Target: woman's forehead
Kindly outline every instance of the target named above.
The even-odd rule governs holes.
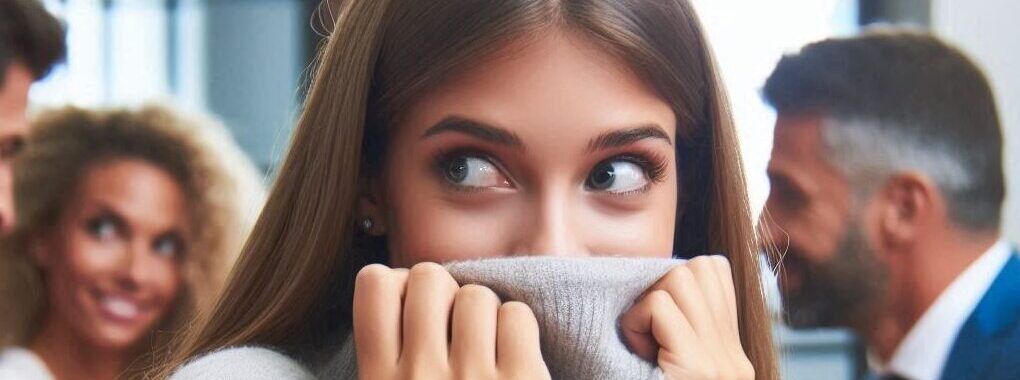
[[[675,118],[672,108],[622,62],[581,37],[557,31],[523,45],[509,45],[510,53],[498,54],[499,59],[491,59],[449,78],[413,104],[399,127],[398,134],[421,135],[428,128],[452,116],[476,120],[510,130],[526,141],[553,139],[559,141],[585,140],[611,129],[651,124],[661,125],[672,139],[675,134]]]

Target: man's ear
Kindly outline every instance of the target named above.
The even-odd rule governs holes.
[[[911,245],[926,235],[927,229],[935,216],[944,211],[944,203],[937,187],[929,177],[916,172],[905,172],[896,174],[889,178],[877,194],[878,219],[878,231],[882,239],[882,244],[889,248],[901,247]]]
[[[372,178],[364,178],[361,182],[356,212],[356,227],[361,231],[369,235],[378,236],[385,235],[387,230],[385,199],[385,195],[382,191],[383,187],[380,179]]]

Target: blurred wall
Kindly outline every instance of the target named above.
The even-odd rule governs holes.
[[[169,101],[188,110],[213,114],[225,122],[241,146],[259,166],[268,170],[277,162],[284,149],[300,103],[299,86],[313,45],[309,43],[311,11],[318,0],[43,0],[47,8],[63,19],[67,31],[68,61],[30,91],[31,104],[36,108],[55,107],[70,104],[85,107],[130,107],[153,101]]]
[[[931,14],[930,10],[931,0],[897,0],[893,1],[885,0],[858,0],[858,20],[860,25],[866,25],[874,23],[892,22],[897,23],[908,23],[923,26],[929,26]]]
[[[276,163],[283,151],[297,112],[299,82],[306,58],[305,50],[308,21],[302,1],[249,0],[245,1],[205,1],[205,75],[207,108],[223,119],[233,130],[235,137],[256,163],[265,169]]]
[[[997,99],[1000,118],[1005,131],[1005,166],[1008,193],[1003,215],[1005,237],[1014,242],[1020,242],[1020,99],[1020,23],[1016,19],[1020,12],[1020,0],[985,0],[977,1],[955,0],[932,0],[932,27],[934,31],[963,49],[983,68],[990,81]]]

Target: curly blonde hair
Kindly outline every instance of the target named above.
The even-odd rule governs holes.
[[[28,345],[34,337],[47,301],[40,271],[29,251],[29,242],[54,226],[88,170],[102,164],[121,159],[140,159],[166,171],[179,183],[189,201],[189,214],[194,232],[181,268],[184,285],[172,310],[140,346],[144,349],[130,367],[132,373],[150,365],[169,349],[170,343],[189,321],[208,307],[216,298],[230,268],[259,213],[265,192],[261,177],[221,125],[211,120],[193,115],[185,116],[166,106],[147,106],[137,110],[93,111],[72,107],[42,112],[30,128],[25,151],[15,161],[15,201],[20,218],[12,234],[0,241],[0,330],[0,348],[10,345]]]

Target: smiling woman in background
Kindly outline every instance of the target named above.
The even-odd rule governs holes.
[[[214,297],[250,226],[263,193],[259,177],[221,127],[212,123],[179,118],[166,109],[151,107],[136,111],[91,112],[71,107],[42,115],[29,132],[26,149],[15,164],[19,222],[13,234],[0,245],[0,296],[4,308],[0,318],[0,379],[113,379],[133,376],[156,360],[176,331]]]

